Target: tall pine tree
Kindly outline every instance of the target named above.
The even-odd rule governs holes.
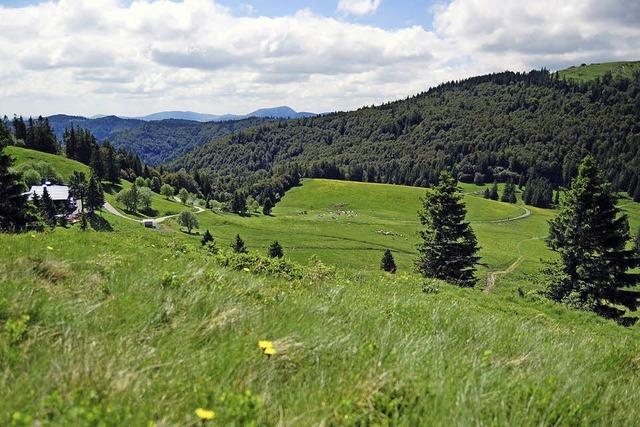
[[[19,231],[23,229],[27,226],[30,217],[27,196],[23,195],[25,188],[21,182],[20,175],[13,172],[9,169],[12,165],[13,161],[9,155],[4,152],[4,145],[0,140],[0,231],[6,232],[13,231]]]
[[[87,185],[86,193],[87,209],[89,213],[94,213],[96,209],[100,211],[105,202],[104,193],[101,185],[95,173],[92,174]]]
[[[551,221],[547,243],[550,248],[560,254],[561,262],[556,269],[548,272],[549,294],[555,300],[567,302],[579,307],[599,311],[609,303],[623,304],[630,308],[635,308],[635,297],[630,300],[628,292],[621,292],[621,288],[637,283],[637,278],[627,272],[638,263],[633,249],[626,249],[630,236],[627,217],[616,206],[617,198],[592,157],[587,157],[580,164],[577,176],[560,202],[560,211],[556,218]]]
[[[417,247],[420,256],[416,261],[417,270],[425,276],[437,278],[467,287],[474,286],[476,280],[474,275],[478,258],[477,253],[479,249],[476,237],[468,222],[465,222],[466,209],[456,182],[448,172],[442,172],[438,184],[427,190],[426,195],[422,200],[423,207],[419,213],[419,218],[424,228],[419,233],[422,241]]]

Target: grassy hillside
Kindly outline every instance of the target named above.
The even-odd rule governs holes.
[[[237,223],[234,215],[199,214],[202,223],[216,224],[215,237],[241,230],[251,248],[258,247],[262,238],[289,239],[284,250],[294,258],[305,252],[289,246],[298,234],[300,245],[316,244],[318,255],[329,260],[334,248],[351,244],[356,251],[340,251],[334,262],[341,267],[334,274],[312,262],[302,279],[292,280],[223,268],[191,236],[166,228],[159,233],[105,213],[113,232],[81,232],[77,227],[36,234],[0,235],[0,246],[13,256],[0,258],[0,394],[0,424],[30,425],[36,420],[46,425],[196,425],[195,408],[212,408],[220,425],[318,425],[391,424],[631,425],[640,415],[636,401],[640,396],[637,355],[640,348],[638,328],[625,329],[588,313],[576,312],[525,293],[523,298],[513,289],[486,293],[431,281],[430,293],[421,291],[423,280],[409,273],[409,253],[397,275],[382,274],[364,258],[369,246],[395,244],[410,250],[418,189],[314,180],[288,194],[270,218],[258,216]],[[521,250],[531,261],[542,252],[527,245],[542,232],[549,212],[535,210],[529,218],[505,223],[479,222],[511,216],[518,208],[467,195],[470,217],[483,245],[483,261],[495,268]],[[269,359],[256,346],[260,339],[272,339],[278,353]],[[358,216],[338,219],[326,218],[338,202]],[[373,230],[393,227],[406,233],[409,242],[395,236],[378,236]]]
[[[88,175],[89,173],[89,167],[79,162],[65,158],[65,157],[14,146],[5,147],[6,152],[12,156],[15,160],[15,165],[31,161],[36,162],[40,162],[42,161],[48,163],[66,180],[73,174],[73,171],[81,171]]]
[[[614,62],[590,64],[588,65],[573,66],[563,70],[558,71],[558,75],[562,78],[572,80],[584,82],[585,81],[591,81],[602,77],[609,72],[614,77],[618,76],[628,78],[632,78],[634,73],[640,71],[640,61],[624,61],[622,62]]]
[[[638,418],[640,327],[624,328],[590,313],[575,311],[540,298],[535,274],[542,258],[551,257],[542,240],[553,212],[481,199],[482,186],[463,184],[469,218],[483,248],[479,288],[462,289],[437,281],[426,281],[412,273],[419,201],[424,190],[412,187],[325,180],[304,180],[303,185],[288,192],[269,217],[256,214],[248,218],[208,211],[198,214],[201,231],[209,227],[222,249],[240,232],[251,251],[264,252],[270,240],[280,239],[288,258],[306,265],[299,277],[259,273],[265,264],[228,264],[229,254],[214,256],[201,248],[198,235],[188,235],[170,220],[159,231],[145,229],[138,223],[104,213],[112,232],[80,231],[78,227],[17,235],[0,234],[0,247],[10,255],[0,258],[0,406],[0,425],[199,425],[194,411],[201,406],[216,411],[216,425],[415,425],[419,424],[488,425],[633,425]],[[381,274],[377,265],[386,247],[392,248],[400,266],[397,275]],[[640,226],[640,204],[622,200],[633,227]],[[278,353],[268,359],[258,348],[258,340],[271,339]],[[513,270],[496,276],[495,287],[483,293],[487,276],[511,266]],[[308,260],[315,253],[323,263]]]

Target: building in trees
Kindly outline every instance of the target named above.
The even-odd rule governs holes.
[[[468,222],[465,222],[466,209],[456,182],[448,172],[442,172],[438,184],[427,190],[426,195],[422,201],[422,208],[419,213],[419,219],[424,228],[418,233],[422,240],[417,247],[419,256],[416,262],[417,270],[426,277],[431,277],[440,279],[466,287],[474,286],[476,280],[474,275],[478,258],[477,253],[479,249],[476,237]]]
[[[621,289],[638,283],[637,276],[629,273],[629,269],[638,265],[638,259],[633,249],[626,249],[630,238],[629,227],[627,218],[616,205],[616,196],[592,157],[586,157],[580,164],[577,176],[560,202],[560,211],[556,218],[551,221],[547,243],[550,248],[560,254],[561,262],[555,267],[547,271],[548,291],[552,299],[606,314],[619,314],[612,308],[611,304],[623,305],[630,309],[636,309],[636,295]]]

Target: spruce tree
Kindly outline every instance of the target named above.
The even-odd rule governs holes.
[[[477,253],[479,249],[476,237],[468,222],[465,222],[466,209],[462,199],[462,195],[453,177],[446,171],[441,173],[439,183],[427,191],[425,196],[422,200],[423,207],[419,213],[419,218],[424,229],[419,232],[422,241],[417,247],[420,256],[416,261],[417,270],[426,277],[437,278],[467,287],[473,286],[476,281],[474,275],[478,258]]]
[[[386,249],[381,260],[380,264],[380,268],[385,271],[393,273],[395,273],[397,269],[392,253],[390,249]]]
[[[57,211],[54,203],[50,196],[48,191],[46,187],[44,187],[40,204],[41,208],[41,212],[44,219],[47,224],[54,228],[56,224],[56,219]]]
[[[282,247],[278,241],[273,241],[269,247],[268,252],[268,256],[272,258],[281,258],[284,256]]]
[[[231,208],[232,212],[236,213],[241,216],[247,215],[247,199],[245,194],[240,191],[236,191],[233,196],[231,204]]]
[[[86,188],[87,184],[84,172],[74,171],[69,181],[69,187],[72,197],[80,200],[82,209],[81,209],[83,213],[85,209],[85,198]]]
[[[580,164],[577,176],[560,202],[560,211],[555,219],[551,220],[547,243],[550,248],[560,254],[561,262],[557,269],[548,272],[548,287],[550,297],[555,300],[567,302],[579,307],[599,311],[610,302],[631,306],[626,293],[619,289],[636,283],[636,277],[626,272],[638,263],[633,249],[625,249],[630,237],[627,217],[616,206],[617,198],[592,157],[586,157]]]
[[[92,213],[96,210],[100,210],[105,202],[104,193],[101,185],[95,174],[92,173],[88,183],[86,192],[87,208],[90,213]]]
[[[499,197],[497,182],[494,181],[493,185],[490,192],[489,197],[492,200],[498,201]]]
[[[503,202],[512,203],[516,203],[517,201],[516,193],[516,189],[515,185],[512,180],[509,180],[506,184],[505,188],[500,200]]]
[[[263,206],[263,214],[269,216],[267,215],[271,215],[273,204],[270,198],[266,198],[266,199]]]
[[[214,241],[213,237],[208,228],[206,230],[201,241],[201,245],[204,246],[208,243],[209,243]]]
[[[0,140],[0,231],[19,231],[23,229],[27,226],[30,217],[27,196],[22,194],[26,191],[22,183],[20,175],[11,171],[10,168],[13,162],[12,158],[4,152],[4,145]]]
[[[231,246],[234,252],[237,253],[247,253],[247,249],[246,249],[244,241],[241,238],[239,234],[237,234],[235,239]]]

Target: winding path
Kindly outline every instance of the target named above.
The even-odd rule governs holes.
[[[473,222],[478,223],[504,223],[523,219],[528,217],[532,215],[532,214],[531,210],[523,206],[517,206],[523,210],[522,214],[516,217],[499,219],[495,220],[475,221],[471,221],[473,224]]]
[[[547,237],[545,234],[544,236],[534,237],[528,238],[518,242],[517,246],[518,258],[510,265],[504,270],[489,272],[487,279],[486,285],[483,290],[485,292],[490,292],[495,286],[497,276],[502,275],[508,274],[514,271],[524,260],[524,258],[521,254],[521,245],[528,241],[538,240],[543,239]]]
[[[507,269],[499,271],[490,272],[487,277],[487,282],[485,287],[482,291],[489,293],[495,286],[496,279],[498,275],[504,275],[513,272],[524,259],[522,256],[519,256]]]
[[[178,214],[169,215],[161,217],[151,218],[136,219],[123,214],[114,207],[109,203],[105,201],[104,207],[108,212],[112,214],[128,220],[140,223],[144,221],[152,220],[156,224],[163,222],[168,219],[179,216],[179,212]],[[194,213],[197,214],[204,212],[206,210],[203,208],[194,206],[196,210]]]

